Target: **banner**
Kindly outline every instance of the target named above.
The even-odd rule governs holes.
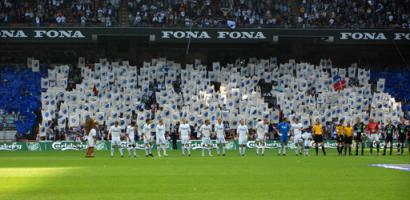
[[[220,28],[166,28],[144,27],[119,27],[113,28],[91,27],[84,28],[79,27],[0,27],[0,42],[96,42],[101,38],[121,38],[132,35],[132,36],[143,37],[149,42],[184,43],[188,42],[197,43],[264,43],[269,44],[279,42],[284,39],[295,38],[299,38],[305,40],[316,40],[320,37],[320,41],[324,43],[347,44],[392,44],[393,41],[397,45],[410,43],[410,31],[405,29],[400,30],[392,29],[363,29],[359,30],[343,29],[316,29],[260,28],[238,28],[234,29]]]
[[[43,141],[41,142],[16,142],[0,143],[0,151],[82,151],[86,150],[88,146],[86,142],[62,141],[50,142],[52,141]],[[98,141],[95,146],[95,150],[100,151],[107,151],[111,149],[111,141]],[[226,150],[237,150],[239,146],[237,140],[227,140],[225,146]],[[280,141],[276,140],[268,140],[266,144],[265,148],[270,149],[276,149],[280,147]],[[191,140],[191,150],[202,150],[201,140]],[[336,148],[337,143],[336,140],[328,140],[324,142],[325,148]],[[145,147],[142,141],[138,141],[136,145],[136,150],[144,150]],[[255,141],[247,141],[247,148],[252,149],[256,148]],[[289,149],[294,149],[295,147],[294,143],[290,141],[287,145]],[[125,141],[121,143],[121,147],[125,149],[129,147]],[[212,148],[216,150],[217,145],[215,140],[212,140]],[[168,140],[167,149],[171,151],[172,142]],[[182,145],[178,139],[177,144],[177,148],[180,149]],[[380,141],[380,145],[382,149],[384,146],[384,141]],[[397,143],[393,143],[394,149],[397,145]],[[154,143],[153,149],[156,149],[156,145]],[[312,140],[311,146],[312,148],[314,144]],[[370,146],[368,142],[366,147]],[[407,148],[407,144],[405,144],[405,148]]]

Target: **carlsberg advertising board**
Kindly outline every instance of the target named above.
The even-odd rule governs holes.
[[[45,141],[41,142],[24,142],[0,143],[0,151],[82,151],[88,148],[88,144],[84,142],[62,141],[57,141],[53,142],[49,141]],[[95,150],[100,151],[106,151],[111,149],[111,145],[110,141],[98,141],[95,146]],[[226,141],[225,148],[228,150],[237,150],[239,145],[237,141],[233,140]],[[280,142],[275,140],[268,140],[266,144],[265,148],[270,149],[275,149],[280,147]],[[191,140],[191,150],[199,150],[203,148],[201,144],[201,140]],[[336,141],[332,140],[328,140],[324,142],[326,148],[336,148]],[[255,141],[248,141],[246,147],[251,149],[256,148]],[[136,149],[140,150],[144,150],[145,147],[141,140],[136,145]],[[293,142],[288,142],[288,149],[294,149],[295,146]],[[212,148],[216,150],[217,145],[215,140],[212,140]],[[122,142],[121,147],[125,149],[129,147],[126,142]],[[172,142],[168,140],[167,149],[171,150],[172,146]],[[180,141],[177,141],[177,148],[180,149],[181,145]],[[384,146],[384,141],[381,141],[380,147],[383,148]],[[396,147],[398,143],[393,143],[394,147]],[[156,149],[156,145],[154,144],[153,148]],[[313,147],[313,141],[310,146]],[[371,146],[368,143],[367,146]]]

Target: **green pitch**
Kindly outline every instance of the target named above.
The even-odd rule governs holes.
[[[406,156],[340,157],[336,156],[335,150],[328,151],[328,156],[313,156],[313,150],[310,157],[297,157],[292,154],[284,157],[276,155],[276,151],[268,151],[264,157],[257,157],[254,150],[247,150],[247,157],[239,157],[237,151],[229,151],[227,157],[200,157],[200,151],[193,151],[192,157],[182,157],[179,151],[170,152],[170,158],[146,158],[142,156],[143,152],[139,151],[139,158],[120,158],[118,152],[115,158],[110,158],[108,152],[96,152],[96,157],[92,159],[83,158],[84,152],[0,152],[0,200],[45,199],[49,200],[64,199],[70,200],[91,199],[105,200],[122,199],[144,199],[148,200],[177,199],[189,200],[200,199],[214,200],[219,199],[250,200],[263,199],[338,199],[349,200],[354,199],[365,200],[381,199],[385,200],[402,199],[410,199],[410,172],[373,167],[369,167],[368,164],[410,164],[410,157],[406,151]]]

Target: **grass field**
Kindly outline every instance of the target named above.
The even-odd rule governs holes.
[[[180,157],[180,151],[171,152],[169,158],[144,158],[140,150],[138,158],[118,157],[110,158],[108,152],[97,152],[95,158],[91,159],[83,158],[84,152],[0,152],[0,200],[41,199],[68,199],[72,200],[89,199],[111,200],[116,199],[154,199],[158,200],[167,199],[233,199],[237,200],[248,199],[350,199],[371,200],[378,199],[389,200],[410,198],[410,172],[373,167],[367,165],[384,163],[395,164],[410,164],[410,157],[406,152],[405,156],[342,157],[336,156],[335,150],[328,152],[328,156],[297,157],[292,154],[285,156],[278,156],[270,150],[264,157],[257,157],[254,151],[248,149],[246,157],[239,157],[238,152],[230,151],[227,157],[200,157],[200,151],[195,151],[192,157]]]

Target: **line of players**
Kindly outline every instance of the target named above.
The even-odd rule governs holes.
[[[392,155],[393,149],[393,141],[396,137],[398,142],[397,149],[399,155],[403,155],[404,151],[404,145],[407,137],[410,144],[410,125],[406,125],[405,120],[402,118],[397,126],[397,127],[393,125],[391,120],[387,120],[387,124],[381,128],[379,123],[375,122],[371,118],[366,126],[358,117],[355,124],[351,126],[350,122],[345,123],[343,119],[339,122],[336,127],[337,145],[338,154],[342,155],[344,148],[344,155],[346,155],[348,150],[350,155],[352,155],[351,150],[352,143],[353,139],[355,140],[356,154],[354,155],[358,155],[359,151],[359,145],[361,148],[361,155],[364,155],[364,149],[366,145],[366,141],[369,140],[370,142],[370,154],[373,155],[373,144],[376,144],[377,155],[379,155],[380,147],[380,140],[382,135],[385,143],[383,151],[383,155],[386,155],[386,150],[389,145],[390,151],[390,155]],[[410,152],[410,146],[409,148],[409,154]],[[383,131],[383,136],[381,133]]]
[[[308,155],[311,141],[313,138],[316,155],[318,155],[320,145],[324,155],[326,155],[326,151],[323,142],[324,129],[318,118],[311,129],[305,127],[301,124],[296,116],[290,124],[286,118],[273,127],[280,137],[280,146],[278,155],[287,155],[287,146],[289,139],[293,139],[296,155]],[[352,155],[351,149],[353,138],[355,141],[356,152],[355,156],[359,154],[359,148],[361,148],[361,155],[364,155],[365,144],[367,140],[370,140],[370,154],[373,154],[373,144],[376,143],[377,154],[379,154],[380,146],[380,131],[379,124],[370,119],[368,124],[366,125],[357,117],[356,122],[352,127],[349,121],[345,125],[343,120],[336,126],[337,144],[337,150],[339,155],[346,154]],[[151,132],[155,132],[158,156],[168,156],[167,151],[167,140],[165,134],[166,131],[164,123],[161,119],[156,125],[152,124],[151,120],[146,120],[143,126],[141,135],[144,143],[146,157],[153,157],[152,151],[154,139]],[[214,126],[214,131],[209,120],[205,120],[205,123],[200,127],[199,132],[201,140],[202,152],[202,156],[205,156],[205,149],[211,157],[211,153],[212,147],[211,136],[216,134],[217,155],[226,156],[225,143],[225,129],[221,119],[218,119]],[[401,156],[403,153],[404,145],[407,134],[410,142],[410,125],[406,125],[404,119],[403,118],[396,128],[389,119],[386,126],[383,127],[385,144],[383,154],[385,156],[387,146],[390,145],[390,156],[392,153],[393,146],[392,144],[394,136],[397,136],[398,142],[398,151]],[[255,125],[256,135],[255,143],[256,145],[256,153],[259,157],[264,155],[266,146],[266,136],[268,133],[268,126],[269,122],[266,120],[261,120]],[[186,119],[182,119],[178,132],[180,136],[182,153],[183,156],[187,155],[191,157],[191,128]],[[241,120],[236,130],[236,139],[239,145],[239,153],[241,157],[245,155],[247,142],[250,137],[248,128],[244,120]],[[121,144],[121,126],[116,122],[109,130],[108,138],[111,138],[111,156],[114,156],[115,148],[119,149],[121,156],[125,156]],[[137,128],[134,123],[126,127],[126,141],[128,145],[129,155],[136,156],[136,146],[135,135]]]

